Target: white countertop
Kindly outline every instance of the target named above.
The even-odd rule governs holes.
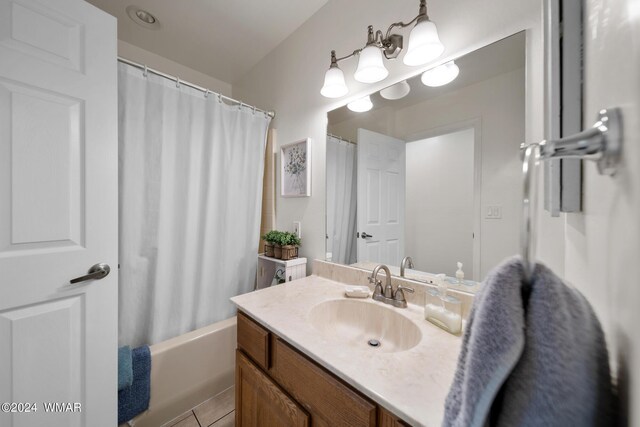
[[[327,341],[306,318],[313,306],[322,302],[335,299],[344,299],[344,290],[347,285],[317,276],[309,276],[302,279],[235,297],[231,299],[241,310],[275,333],[297,349],[383,407],[411,424],[431,427],[440,426],[444,411],[444,402],[453,378],[462,339],[452,335],[424,320],[423,307],[410,304],[408,308],[392,308],[416,323],[422,334],[421,341],[414,347],[406,351],[391,353],[376,352],[375,348],[356,349],[347,345],[337,348],[335,343]],[[368,298],[363,303],[386,305]]]

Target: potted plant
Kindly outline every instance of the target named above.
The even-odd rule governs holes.
[[[274,248],[277,241],[279,245],[280,233],[276,230],[271,230],[262,237],[265,242],[265,255],[269,257],[275,257]]]
[[[281,249],[281,258],[284,260],[289,260],[298,257],[298,248],[301,242],[300,238],[296,234],[289,232],[283,232],[280,242],[282,246]]]
[[[274,231],[274,257],[278,259],[282,259],[282,246],[283,232],[277,231],[278,230]]]

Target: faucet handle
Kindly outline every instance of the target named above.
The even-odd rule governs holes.
[[[396,294],[400,291],[406,291],[410,293],[414,293],[416,291],[412,288],[407,287],[400,285],[399,285],[396,290],[395,294],[398,295]]]
[[[371,278],[369,278],[370,283],[375,283],[374,292],[373,290],[372,298],[375,300],[381,300],[383,295],[382,282],[381,280],[374,280]]]
[[[405,286],[399,285],[396,291],[393,295],[393,301],[395,306],[398,307],[406,307],[407,305],[407,301],[405,297],[404,296],[404,291],[411,292],[409,293],[413,293],[415,292],[413,288],[410,288]]]

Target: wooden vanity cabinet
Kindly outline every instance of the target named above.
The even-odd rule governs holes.
[[[306,427],[310,425],[309,416],[299,405],[288,397],[286,393],[253,363],[238,349],[236,355],[236,426],[287,426]]]
[[[296,350],[276,335],[255,322],[245,314],[238,312],[238,347],[236,355],[236,427],[271,426],[373,426],[396,427],[408,425],[361,394]]]
[[[410,427],[410,425],[406,423],[399,418],[382,408],[379,408],[378,423],[378,427]]]

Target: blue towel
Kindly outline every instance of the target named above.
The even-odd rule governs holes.
[[[150,393],[150,382],[151,360],[150,351],[147,345],[131,350],[133,379],[131,386],[125,388],[118,392],[118,424],[126,422],[130,420],[147,409],[149,405]]]
[[[507,260],[490,272],[475,298],[464,336],[456,374],[445,405],[445,414],[442,426],[450,427],[515,426],[612,426],[611,410],[615,404],[609,368],[605,338],[599,322],[589,303],[578,291],[564,284],[551,270],[540,264],[536,264],[533,283],[529,285],[523,283],[523,271],[520,259],[516,257]]]
[[[118,391],[131,386],[133,381],[132,360],[131,350],[129,346],[123,346],[118,349]]]

